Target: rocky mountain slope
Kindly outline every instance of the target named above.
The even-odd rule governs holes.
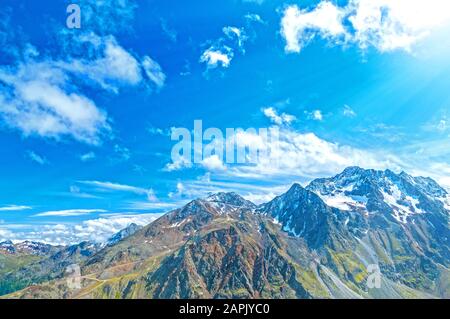
[[[411,298],[450,298],[449,197],[445,190],[431,179],[414,177],[404,173],[396,174],[390,171],[377,171],[351,167],[335,177],[314,180],[305,189],[296,183],[285,193],[262,205],[257,206],[234,193],[218,193],[203,199],[197,199],[180,208],[170,212],[143,228],[124,231],[112,242],[101,247],[90,247],[82,244],[66,248],[47,258],[0,276],[0,293],[8,294],[5,298]],[[73,289],[68,288],[65,267],[75,263],[81,267],[80,288]],[[367,284],[374,268],[380,270],[380,285],[375,287]]]
[[[12,241],[5,241],[0,243],[0,253],[2,254],[17,255],[22,254],[44,256],[50,254],[58,249],[58,247],[43,243],[32,241],[25,241],[14,244]]]

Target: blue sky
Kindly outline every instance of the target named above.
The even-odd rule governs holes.
[[[33,239],[56,243],[103,239],[131,222],[147,223],[160,213],[181,205],[191,199],[219,190],[235,191],[256,202],[262,202],[285,190],[292,182],[306,183],[313,178],[335,174],[350,165],[407,172],[432,177],[446,187],[450,186],[449,136],[450,120],[449,4],[442,0],[399,0],[303,1],[235,0],[224,2],[198,1],[138,1],[124,0],[102,1],[18,1],[3,0],[0,9],[0,143],[3,147],[0,158],[0,239]],[[260,161],[254,165],[234,165],[215,158],[193,165],[172,162],[171,130],[176,126],[193,130],[194,120],[203,120],[203,128],[256,128],[277,127],[280,131],[279,156],[275,162]],[[81,7],[81,29],[67,29],[66,6],[75,2]],[[254,135],[246,134],[242,139],[261,142]]]

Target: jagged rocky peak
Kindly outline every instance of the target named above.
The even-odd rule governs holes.
[[[423,176],[414,177],[404,172],[401,172],[400,175],[403,178],[407,180],[412,184],[427,194],[434,197],[446,197],[449,193],[436,182],[436,181],[429,177],[421,177]]]
[[[369,170],[362,168],[358,166],[351,166],[346,168],[345,168],[341,174],[341,175],[352,176],[359,174],[361,174],[369,171],[373,171],[374,170]]]
[[[403,171],[398,174],[389,169],[384,170],[364,169],[357,166],[345,168],[341,173],[329,178],[321,178],[313,180],[306,188],[317,193],[326,194],[336,190],[347,191],[351,191],[356,187],[364,186],[365,190],[368,191],[373,187],[367,187],[370,185],[380,187],[388,187],[393,184],[404,187],[413,186],[425,193],[431,196],[443,197],[447,195],[447,192],[435,181],[428,177],[414,177]]]
[[[304,188],[298,183],[292,185],[288,191],[269,202],[260,206],[257,211],[265,215],[273,218],[274,222],[281,225],[282,230],[296,237],[303,237],[311,247],[318,247],[328,240],[331,220],[334,216],[333,208],[327,206],[317,194]]]
[[[108,239],[106,245],[111,246],[132,235],[142,228],[142,226],[140,226],[134,223],[131,223],[125,228],[121,230],[112,236]]]
[[[447,197],[447,192],[434,181],[430,178],[418,177],[414,177],[404,172],[398,174],[388,169],[383,171],[370,169],[363,169],[359,167],[350,167],[345,169],[342,173],[330,178],[323,178],[312,181],[307,187],[307,189],[313,191],[321,197],[327,205],[338,208],[342,210],[359,210],[368,212],[389,213],[398,221],[403,223],[407,222],[410,216],[426,212],[434,212],[446,209]]]
[[[269,212],[269,209],[272,215],[278,214],[278,211],[285,211],[288,206],[292,208],[292,205],[296,207],[303,205],[320,204],[324,205],[320,197],[313,192],[306,189],[299,184],[295,182],[289,189],[288,191],[281,195],[276,197],[272,200],[267,203],[260,205],[259,210]]]
[[[12,241],[8,240],[6,241],[4,241],[0,242],[0,252],[11,253],[15,253],[16,250],[14,245]]]
[[[234,192],[219,192],[208,196],[205,200],[209,202],[213,202],[227,204],[232,206],[248,208],[255,208],[256,206],[255,204],[250,201],[247,200],[238,194]]]
[[[306,205],[311,204],[323,204],[323,203],[319,196],[313,192],[305,188],[301,185],[297,183],[294,183],[289,189],[287,192],[278,197],[280,201],[280,199],[281,199],[286,202],[299,202]]]
[[[305,189],[298,183],[294,183],[289,189],[287,192],[288,193],[297,193],[302,191]]]
[[[12,241],[11,240],[7,240],[5,241],[1,241],[0,243],[0,247],[7,247],[12,246],[14,245]]]

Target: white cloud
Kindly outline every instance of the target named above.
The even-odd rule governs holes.
[[[103,88],[118,93],[118,87],[126,85],[131,86],[135,86],[146,81],[144,74],[157,88],[161,88],[164,84],[166,77],[159,64],[148,56],[144,56],[141,62],[132,54],[121,46],[113,36],[101,37],[95,34],[92,33],[88,34],[84,34],[75,39],[84,45],[89,45],[91,50],[95,53],[96,59],[70,59],[67,61],[59,61],[55,63],[58,67],[66,71],[85,78],[86,77],[99,84]]]
[[[112,160],[112,161],[117,163],[118,162],[128,161],[131,157],[131,153],[129,149],[126,147],[115,144],[114,147],[114,153],[118,156],[113,157]]]
[[[29,206],[19,205],[7,205],[9,206],[0,207],[0,211],[19,211],[31,209],[33,208]]]
[[[222,27],[223,36],[213,41],[208,41],[210,47],[204,51],[200,57],[199,62],[207,64],[207,69],[214,69],[218,67],[228,68],[234,56],[235,51],[237,50],[241,52],[241,54],[245,54],[244,44],[249,39],[244,28],[243,27],[229,26]],[[255,19],[255,16],[250,16],[245,19]]]
[[[244,44],[248,39],[248,38],[243,28],[240,28],[231,26],[227,26],[222,29],[225,35],[230,39],[236,39],[237,41],[238,47],[244,52],[245,52],[244,47],[243,49]]]
[[[218,137],[214,140],[219,144],[235,146],[244,149],[249,146],[256,148],[258,152],[246,152],[245,156],[247,163],[223,163],[224,154],[217,154],[201,163],[203,167],[215,171],[219,176],[250,178],[269,180],[277,180],[281,178],[298,179],[307,179],[337,174],[349,166],[358,166],[377,169],[397,169],[404,166],[403,160],[383,150],[371,149],[363,149],[326,140],[311,132],[301,132],[283,124],[292,122],[292,117],[286,114],[279,115],[274,108],[266,108],[261,111],[276,125],[268,130],[268,137],[255,130],[237,130],[234,135],[220,141]],[[170,163],[165,168],[180,169],[193,167],[190,162],[188,166],[181,163]],[[317,120],[322,120],[324,115],[318,110],[310,115]]]
[[[226,168],[222,160],[218,155],[215,154],[203,159],[201,165],[202,163],[202,166],[209,170],[214,171],[221,171],[226,169]]]
[[[446,119],[441,119],[438,124],[436,128],[437,128],[437,130],[442,132],[446,131],[449,127],[450,126]]]
[[[432,117],[432,119],[428,121],[421,126],[422,130],[429,132],[439,133],[443,134],[447,133],[450,129],[450,122],[449,117],[446,111],[444,109],[443,113],[442,111]]]
[[[168,197],[173,200],[176,199],[181,199],[186,198],[193,199],[194,197],[198,197],[199,193],[194,190],[193,192],[190,188],[191,187],[186,187],[184,183],[180,181],[179,180],[176,184],[176,191],[174,192],[170,192],[168,193]],[[202,181],[204,182],[208,183],[206,181]]]
[[[69,210],[49,211],[40,213],[33,215],[36,217],[46,217],[50,216],[67,217],[78,216],[85,215],[93,213],[99,213],[106,212],[106,210],[98,209],[71,209]]]
[[[114,234],[123,229],[132,223],[142,226],[147,225],[161,216],[160,214],[151,214],[129,215],[120,215],[120,214],[110,218],[102,218],[85,221],[80,225],[75,226],[74,228],[76,232],[74,235],[79,238],[77,242],[87,239],[96,242],[103,242],[110,238]]]
[[[399,49],[410,51],[412,46],[428,36],[438,28],[448,25],[450,21],[450,3],[446,0],[350,0],[346,6],[340,7],[328,1],[324,0],[310,10],[302,10],[296,5],[287,6],[281,22],[281,32],[286,41],[286,52],[299,52],[312,39],[317,35],[327,40],[331,43],[354,43],[362,49],[373,47],[382,52],[391,51]]]
[[[263,24],[265,23],[263,19],[262,19],[260,15],[253,13],[249,13],[244,16],[248,21],[250,21],[257,22]]]
[[[158,63],[147,56],[145,56],[142,61],[142,66],[147,76],[157,87],[158,88],[162,88],[164,85],[166,79],[166,75],[163,72],[161,67]]]
[[[273,141],[269,139],[264,139],[258,135],[247,132],[243,133],[248,140],[253,139],[252,145],[258,144],[262,151],[270,150],[270,156],[259,156],[255,165],[237,165],[227,168],[227,174],[231,176],[250,177],[259,178],[268,177],[278,178],[283,176],[309,178],[321,176],[329,176],[337,173],[349,166],[360,166],[368,168],[397,168],[400,161],[396,158],[385,153],[358,149],[347,145],[342,145],[324,140],[313,133],[301,133],[291,129],[285,128],[279,130],[279,141]]]
[[[356,113],[350,106],[346,105],[344,105],[343,111],[343,115],[347,117],[356,117],[357,114]]]
[[[84,241],[89,241],[99,243],[103,243],[116,233],[133,223],[144,226],[159,218],[162,214],[148,214],[113,213],[109,214],[104,214],[101,218],[88,220],[75,224],[65,223],[42,225],[21,225],[17,227],[13,224],[5,225],[0,228],[0,241],[5,240],[21,241],[28,240],[38,241],[55,245],[64,245],[75,244]]]
[[[87,153],[86,153],[80,156],[80,160],[84,162],[85,162],[95,159],[96,156],[94,152],[89,152]]]
[[[0,82],[7,86],[0,93],[0,116],[9,126],[19,129],[25,136],[34,135],[45,137],[58,138],[62,136],[71,136],[75,139],[84,142],[94,144],[98,143],[101,135],[110,130],[105,113],[98,108],[93,101],[75,91],[65,89],[69,86],[66,75],[60,70],[45,62],[38,63],[30,62],[21,65],[14,71],[9,68],[0,68]]]
[[[62,69],[90,79],[98,83],[105,89],[109,89],[117,92],[117,85],[123,84],[132,85],[136,85],[142,80],[142,76],[139,62],[131,54],[118,44],[114,37],[109,37],[101,38],[93,34],[80,37],[79,42],[92,44],[94,50],[99,51],[99,57],[93,60],[83,59],[73,59],[66,62],[56,62],[56,65]]]
[[[318,177],[329,176],[339,173],[348,166],[359,166],[367,168],[382,169],[390,168],[395,170],[405,166],[401,159],[381,149],[363,149],[326,140],[311,132],[300,132],[288,126],[275,126],[268,131],[270,136],[272,131],[279,131],[274,137],[261,135],[255,130],[239,130],[232,136],[222,141],[222,145],[234,145],[229,141],[234,140],[236,147],[243,148],[250,145],[258,150],[258,152],[249,152],[244,155],[248,163],[223,163],[223,157],[217,155],[212,161],[214,168],[222,168],[214,171],[219,176],[232,178],[253,178],[257,180],[272,181],[300,179],[305,180]],[[185,165],[177,168],[187,168]]]
[[[322,110],[314,110],[311,114],[311,118],[314,120],[318,121],[322,121],[323,119],[323,115],[321,111]]]
[[[41,165],[43,165],[48,164],[48,163],[47,159],[39,155],[32,151],[28,151],[27,154],[30,159],[35,162]]]
[[[231,61],[233,57],[233,53],[231,48],[224,46],[225,47],[218,49],[213,48],[215,47],[210,47],[210,48],[203,52],[202,56],[200,58],[200,62],[202,63],[206,63],[209,69],[210,68],[215,68],[219,66],[221,66],[225,68],[229,67]]]
[[[158,201],[158,198],[157,198],[155,193],[153,189],[149,189],[147,192],[147,200],[151,202],[155,202]]]
[[[270,201],[280,194],[277,194],[269,191],[265,193],[251,193],[253,192],[244,195],[243,197],[247,200],[251,201],[252,203],[259,204],[266,203]]]
[[[14,233],[6,229],[0,227],[0,242],[5,240],[9,240],[15,237]]]
[[[93,83],[99,85],[103,89],[116,92],[123,86],[134,86],[151,83],[159,89],[164,85],[165,75],[158,64],[146,55],[141,62],[132,54],[119,45],[113,36],[101,37],[95,34],[91,33],[78,36],[72,40],[77,43],[88,48],[82,52],[87,56],[83,58],[74,58],[69,56],[64,60],[55,60],[48,57],[39,59],[38,55],[27,57],[13,65],[0,66],[0,117],[7,125],[20,131],[26,136],[35,135],[48,138],[58,139],[64,136],[69,136],[81,142],[92,144],[99,144],[104,136],[109,134],[111,130],[106,112],[100,109],[92,99],[80,93],[84,86]]]
[[[171,135],[171,130],[169,129],[165,129],[151,126],[147,128],[147,132],[152,135],[158,135],[168,137],[172,136]]]
[[[278,125],[287,124],[287,125],[296,120],[296,117],[292,115],[284,113],[280,114],[278,114],[277,110],[272,107],[268,107],[262,109],[264,115],[268,118],[274,123]]]
[[[184,157],[180,156],[171,162],[166,164],[164,168],[164,170],[169,172],[192,167],[192,163],[187,159]]]
[[[381,51],[389,51],[397,49],[411,50],[411,46],[427,36],[436,28],[444,25],[450,21],[450,3],[445,0],[364,0],[352,0],[348,8],[350,12],[349,20],[354,28],[355,32],[353,41],[357,42],[360,47],[365,48],[372,45]]]
[[[344,15],[344,11],[330,2],[326,1],[322,1],[317,7],[310,11],[300,9],[295,5],[290,6],[285,9],[281,24],[281,32],[286,41],[285,51],[290,52],[300,52],[304,45],[305,45],[317,34],[324,38],[334,38],[345,35],[345,30],[342,24],[342,19]]]

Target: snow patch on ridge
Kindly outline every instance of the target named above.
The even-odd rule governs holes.
[[[364,208],[367,202],[367,198],[363,196],[346,195],[342,192],[326,195],[318,194],[325,203],[329,206],[337,208],[343,210],[347,211],[352,210],[356,208]]]
[[[438,199],[443,203],[445,209],[450,212],[450,195],[445,196],[447,197],[442,198]]]
[[[402,223],[406,223],[409,216],[415,214],[420,214],[424,212],[418,207],[420,201],[410,196],[405,196],[400,190],[397,185],[392,184],[388,192],[384,190],[381,190],[384,200],[393,210],[393,217],[398,221]]]

